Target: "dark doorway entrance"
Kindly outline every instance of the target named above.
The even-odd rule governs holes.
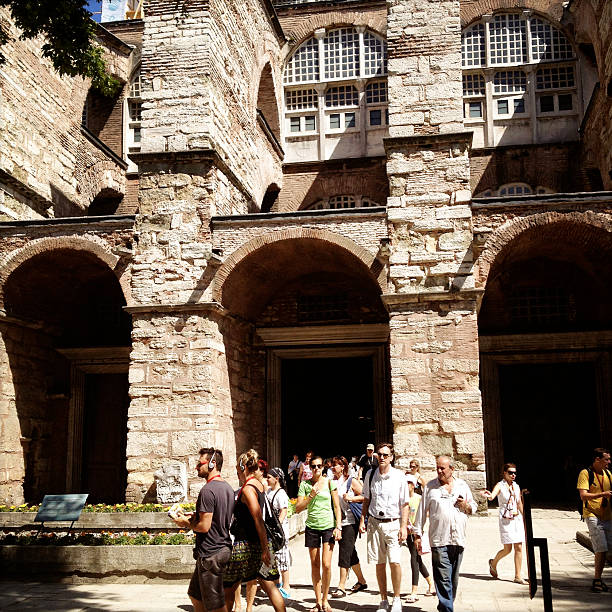
[[[588,464],[591,450],[602,442],[598,414],[596,392],[595,367],[593,362],[571,363],[499,365],[499,382],[501,417],[501,427],[505,460],[517,463],[518,481],[521,487],[531,490],[535,502],[570,504],[577,499],[576,481],[579,470]]]
[[[351,455],[360,456],[368,443],[375,441],[373,374],[373,357],[338,358],[286,359],[282,360],[281,381],[282,389],[281,412],[281,453],[283,464],[287,464],[293,453],[298,453],[301,459],[307,450],[312,450],[324,458],[342,454],[350,460]]]
[[[88,503],[115,503],[124,501],[127,481],[126,459],[128,396],[128,377],[124,374],[86,374],[85,379],[83,439],[82,491],[89,494]]]

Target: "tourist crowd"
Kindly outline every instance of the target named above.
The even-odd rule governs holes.
[[[402,612],[401,586],[402,570],[400,559],[403,545],[410,551],[411,590],[404,601],[411,604],[418,600],[419,574],[428,582],[425,596],[438,596],[438,611],[452,612],[458,588],[459,572],[465,546],[467,518],[478,509],[469,485],[455,474],[451,457],[443,455],[436,457],[437,477],[427,482],[421,477],[419,461],[411,460],[407,472],[394,467],[394,446],[388,442],[368,446],[361,458],[336,456],[325,460],[310,451],[303,462],[294,454],[286,473],[279,467],[270,468],[253,448],[239,455],[236,468],[241,487],[237,492],[221,477],[223,454],[219,449],[201,449],[196,470],[205,480],[193,514],[177,513],[172,516],[179,527],[192,528],[196,535],[194,554],[196,565],[188,590],[195,611],[228,612],[240,608],[240,584],[246,583],[246,612],[251,612],[259,583],[276,612],[285,611],[285,599],[291,598],[288,510],[291,497],[296,497],[295,511],[306,512],[304,543],[310,559],[315,604],[309,612],[331,612],[329,598],[343,598],[368,588],[355,546],[359,534],[367,534],[367,561],[375,564],[380,602],[376,612]],[[612,491],[612,478],[607,468],[611,457],[606,449],[597,448],[591,466],[581,472],[577,485],[597,559],[592,590],[600,593],[608,588],[601,578],[606,551],[612,549],[612,534],[609,502]],[[478,492],[486,500],[497,499],[499,507],[499,529],[502,549],[487,563],[491,577],[498,578],[498,563],[514,550],[514,583],[528,584],[522,577],[523,510],[515,463],[505,463],[501,480],[491,489]],[[340,574],[338,586],[331,591],[332,552],[337,545]],[[351,569],[357,581],[348,589],[346,584]],[[432,576],[422,560],[430,553]],[[390,589],[387,580],[387,564],[391,580]],[[271,528],[270,516],[277,517]]]

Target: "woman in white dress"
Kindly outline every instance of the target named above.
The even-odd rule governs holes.
[[[520,492],[520,488],[516,482],[517,469],[515,463],[505,463],[503,469],[503,479],[495,485],[492,492],[485,490],[481,493],[486,499],[491,500],[497,497],[499,506],[499,528],[501,541],[503,548],[499,550],[494,558],[489,560],[489,571],[493,578],[498,578],[497,565],[501,559],[510,554],[514,546],[515,582],[519,584],[528,584],[521,576],[522,558],[522,544],[524,540],[523,507]]]

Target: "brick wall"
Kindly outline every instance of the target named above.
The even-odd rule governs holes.
[[[578,143],[508,147],[482,150],[472,150],[470,156],[470,182],[473,193],[478,194],[488,189],[496,190],[503,184],[515,182],[527,183],[535,191],[536,187],[542,186],[558,192],[590,191],[586,188],[586,181],[581,168],[576,166],[575,161],[580,152]]]
[[[98,163],[110,163],[117,169],[119,176],[113,178],[121,192],[125,189],[118,166],[81,134],[81,116],[89,85],[81,78],[60,77],[42,56],[40,41],[18,41],[19,33],[12,25],[8,25],[11,39],[3,49],[6,59],[0,78],[2,94],[2,128],[0,132],[0,169],[10,175],[16,183],[12,188],[22,192],[26,205],[31,198],[28,188],[47,202],[28,211],[18,204],[19,199],[11,197],[11,185],[0,179],[1,190],[6,193],[4,205],[8,207],[13,218],[36,218],[78,214],[86,208],[95,195],[82,188],[81,177]],[[110,47],[106,55],[112,72],[120,76],[124,74],[128,58]],[[11,24],[6,9],[0,9],[0,18]],[[104,185],[105,178],[103,174],[97,180]]]
[[[487,14],[492,14],[494,11],[506,9],[518,9],[533,10],[548,16],[552,21],[559,21],[563,13],[563,6],[567,3],[562,0],[530,0],[526,3],[525,0],[461,0],[461,22],[463,26],[467,25],[471,22],[476,20]]]
[[[389,190],[389,185],[383,158],[369,158],[356,160],[330,161],[318,164],[300,164],[286,165],[284,169],[283,186],[273,210],[282,212],[299,210],[307,207],[320,199],[334,196],[351,194],[366,196],[380,205],[385,205]]]

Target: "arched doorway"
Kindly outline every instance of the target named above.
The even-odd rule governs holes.
[[[309,237],[273,240],[245,255],[230,271],[222,287],[221,302],[232,314],[251,323],[253,330],[250,350],[258,354],[263,374],[258,387],[251,392],[252,397],[261,397],[259,418],[265,425],[264,435],[267,460],[285,466],[294,452],[302,456],[308,448],[324,456],[358,454],[364,452],[365,444],[389,436],[390,426],[386,378],[388,370],[388,316],[380,298],[381,290],[377,280],[382,267],[371,255],[370,266],[346,248],[330,241]]]
[[[127,481],[126,462],[129,351],[131,328],[130,316],[123,310],[125,300],[119,281],[108,265],[90,251],[70,248],[53,248],[26,259],[10,273],[3,287],[5,314],[0,326],[6,357],[3,369],[5,388],[15,405],[8,419],[15,420],[11,430],[21,442],[23,461],[23,497],[29,503],[38,503],[46,493],[87,492],[91,503],[124,501]],[[14,447],[13,439],[4,441]]]
[[[499,479],[503,462],[512,461],[519,465],[521,486],[531,489],[535,500],[544,503],[570,503],[574,499],[577,473],[590,459],[590,450],[597,445],[608,445],[612,431],[611,394],[612,312],[609,306],[612,295],[612,235],[603,229],[584,223],[563,220],[526,228],[500,250],[491,266],[479,315],[481,371],[488,479],[491,483]]]

